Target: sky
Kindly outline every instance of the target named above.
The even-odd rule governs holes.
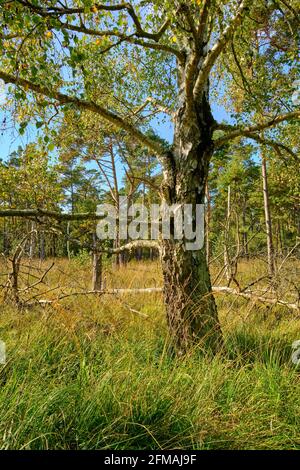
[[[0,111],[0,129],[4,126],[2,125],[5,115],[7,122],[7,130],[3,131],[1,130],[0,137],[0,159],[6,160],[10,154],[20,146],[24,148],[28,143],[36,141],[38,135],[42,135],[42,131],[36,129],[35,125],[29,125],[25,131],[24,135],[20,135],[17,130],[12,127],[12,123],[8,122],[11,120],[10,114],[3,111]],[[157,120],[153,120],[152,126],[161,137],[171,143],[173,139],[173,125],[169,119],[165,123],[161,123]],[[230,122],[230,117],[222,107],[215,105],[212,106],[213,115],[218,122],[225,121]],[[116,165],[119,188],[123,186],[122,182],[125,173],[123,164],[117,159]],[[89,169],[98,169],[95,163],[86,164]],[[55,151],[51,153],[54,160],[58,157]],[[0,93],[0,104],[3,104],[3,94]],[[108,189],[106,183],[103,183],[104,189]]]
[[[28,143],[36,141],[38,136],[43,134],[42,129],[37,130],[34,123],[28,125],[24,134],[20,135],[13,123],[11,113],[4,110],[0,112],[0,160],[6,160],[10,154],[21,146],[23,149]],[[157,117],[152,120],[151,125],[156,132],[163,138],[170,143],[172,143],[173,137],[173,125],[169,117],[162,122],[162,116]],[[222,107],[213,103],[212,106],[212,111],[215,118],[218,122],[226,121],[230,123],[230,117]],[[117,174],[119,187],[123,187],[123,179],[125,172],[123,163],[117,159],[116,164]],[[5,96],[6,96],[4,83],[0,81],[0,105],[5,106]],[[88,169],[98,169],[95,162],[87,164]],[[55,150],[51,153],[52,161],[57,160],[58,156],[57,152]],[[106,183],[104,185],[106,188]]]
[[[0,127],[1,131],[0,136],[0,158],[4,160],[15,150],[20,146],[24,147],[30,142],[34,142],[39,134],[34,125],[29,126],[24,135],[20,135],[13,127],[10,114],[4,111],[0,111]],[[154,119],[152,125],[161,137],[171,143],[173,138],[173,128],[172,124],[169,120],[163,124]],[[224,121],[230,122],[230,118],[224,108],[213,104],[212,108],[215,119],[219,122]],[[4,96],[3,91],[0,87],[0,106],[4,101]],[[3,121],[6,116],[6,123],[3,127]],[[2,129],[6,126],[6,130]]]

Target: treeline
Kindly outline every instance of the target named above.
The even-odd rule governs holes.
[[[82,135],[79,142],[69,136],[57,145],[55,157],[42,143],[32,143],[12,153],[7,160],[0,162],[0,208],[43,209],[67,212],[71,214],[96,211],[97,204],[107,202],[114,205],[118,211],[119,196],[126,195],[130,203],[139,202],[147,206],[158,201],[158,190],[162,179],[160,165],[152,154],[145,155],[139,146],[129,145],[122,135],[107,135],[86,145]],[[240,140],[231,146],[225,145],[216,152],[211,162],[209,176],[206,186],[206,250],[208,260],[224,256],[225,264],[236,258],[249,258],[255,256],[269,256],[270,271],[275,259],[285,255],[296,244],[300,226],[299,205],[299,183],[298,178],[299,164],[296,159],[280,157],[277,153]],[[3,217],[0,221],[1,226],[0,241],[2,254],[10,254],[23,234],[33,232],[28,239],[25,252],[31,257],[70,257],[80,255],[83,250],[90,251],[95,244],[95,220],[57,222],[46,217],[31,218]],[[136,248],[131,255],[138,259],[153,258],[157,255],[155,251],[145,248]],[[113,242],[105,242],[106,246],[117,249],[125,241],[118,238]],[[113,257],[117,264],[125,262],[129,254],[122,253]]]

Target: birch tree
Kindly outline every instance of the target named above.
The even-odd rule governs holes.
[[[75,107],[95,113],[116,129],[120,129],[156,155],[163,169],[163,180],[160,190],[161,200],[169,205],[178,204],[203,204],[210,160],[215,148],[240,136],[258,139],[260,132],[299,118],[299,110],[293,107],[289,110],[276,101],[265,115],[256,113],[254,122],[251,114],[245,119],[237,119],[235,123],[217,123],[211,108],[210,84],[214,82],[218,66],[235,46],[239,46],[244,41],[247,47],[255,36],[260,42],[259,30],[267,23],[272,30],[286,18],[292,23],[297,15],[296,1],[266,2],[262,0],[196,0],[184,1],[157,0],[109,1],[94,4],[91,0],[3,0],[1,4],[1,57],[0,77],[6,84],[15,85],[8,90],[18,99],[18,107],[27,105],[27,114],[23,111],[25,121],[34,106],[46,113],[55,113],[60,106]],[[173,235],[170,240],[162,240],[161,257],[167,318],[171,333],[179,349],[183,351],[192,344],[202,342],[215,351],[223,342],[204,249],[194,251],[185,249],[187,239],[177,240]],[[135,115],[158,109],[172,116],[174,127],[173,143],[167,150],[143,131],[142,127],[136,124]],[[238,66],[231,71],[233,79],[238,75],[245,78],[248,63],[238,62]],[[287,47],[295,50],[293,34],[288,25],[284,30]],[[267,47],[273,48],[274,36],[270,34]],[[215,130],[223,130],[223,135],[214,140]],[[252,79],[259,83],[260,77]]]

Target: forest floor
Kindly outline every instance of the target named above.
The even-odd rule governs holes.
[[[178,358],[170,355],[161,293],[118,295],[81,295],[71,296],[45,307],[37,306],[19,311],[12,305],[0,303],[0,339],[6,343],[7,364],[0,366],[0,449],[166,449],[300,449],[300,371],[291,361],[292,343],[300,338],[300,313],[281,306],[271,306],[224,294],[216,296],[226,347],[226,351],[213,357],[203,355],[200,348],[194,349],[185,357]],[[68,261],[58,259],[44,282],[55,289],[44,294],[46,299],[55,299],[58,293],[77,292],[90,289],[90,264],[84,257]],[[106,267],[106,287],[158,287],[163,284],[158,262],[133,262],[117,270]],[[292,300],[291,292],[299,274],[299,262],[290,262],[283,266],[276,288],[286,300]],[[264,261],[243,261],[239,267],[239,280],[243,286],[261,276],[265,269]],[[212,269],[212,279],[216,278],[219,268],[215,265]],[[44,284],[38,287],[46,292],[48,288]],[[47,259],[44,268],[52,264]],[[220,285],[226,285],[224,280],[219,279]],[[264,288],[263,280],[258,286]]]

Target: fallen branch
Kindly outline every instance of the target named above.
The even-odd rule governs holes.
[[[57,298],[57,301],[69,297],[73,296],[88,295],[108,295],[131,294],[150,293],[161,292],[164,290],[161,288],[132,288],[134,289],[127,288],[129,289],[123,288],[116,288],[118,289],[93,290],[78,292],[68,293],[70,294],[65,294]]]
[[[51,304],[66,298],[74,296],[87,295],[124,295],[128,294],[157,293],[163,293],[163,288],[158,287],[156,288],[132,288],[134,289],[127,288],[109,289],[97,291],[89,291],[75,292],[63,295],[54,300],[38,300],[37,303],[43,305]],[[290,303],[281,299],[269,298],[262,296],[256,295],[256,292],[239,291],[233,288],[220,286],[212,286],[212,292],[217,293],[222,293],[239,296],[251,300],[258,301],[264,303],[275,305],[280,305],[293,310],[299,310],[300,306],[296,303]],[[136,311],[133,313],[137,313],[141,314],[141,312]]]
[[[240,296],[244,298],[265,303],[276,305],[281,305],[293,310],[299,310],[300,306],[296,303],[291,303],[278,299],[274,299],[268,298],[261,296],[259,296],[252,292],[240,292],[235,289],[228,287],[223,287],[215,286],[212,288],[213,292],[222,293],[227,293],[233,295]]]
[[[148,319],[149,317],[150,316],[133,308],[129,305],[127,303],[121,302],[121,304],[125,307],[131,312],[138,315],[139,316],[143,318]]]
[[[160,250],[160,247],[158,242],[151,240],[135,240],[119,247],[114,249],[106,248],[105,249],[99,248],[98,252],[113,254],[118,254],[127,251],[131,252],[133,250],[137,248],[150,248]]]
[[[96,212],[76,213],[71,214],[48,210],[42,209],[0,209],[0,217],[22,217],[26,218],[31,217],[49,217],[59,221],[84,220],[91,220],[102,219],[105,217],[102,215],[97,215]]]

